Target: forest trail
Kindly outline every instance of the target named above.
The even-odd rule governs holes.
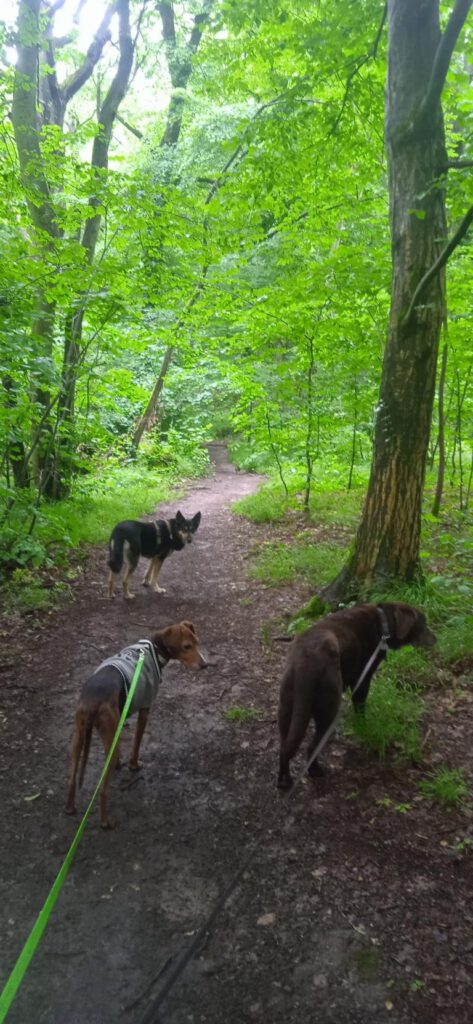
[[[63,815],[74,708],[81,683],[101,659],[161,626],[186,617],[193,621],[210,664],[206,672],[191,674],[179,665],[169,665],[142,744],[143,773],[131,775],[125,767],[110,787],[110,807],[118,828],[109,834],[100,830],[95,809],[55,911],[8,1018],[8,1024],[140,1024],[148,1005],[257,837],[262,839],[250,868],[161,1010],[159,1020],[168,1024],[264,1022],[268,1024],[426,1024],[467,1023],[471,1007],[473,967],[470,912],[464,910],[472,882],[471,858],[454,857],[440,845],[440,826],[428,809],[419,809],[414,834],[407,814],[397,814],[382,801],[407,802],[414,783],[406,771],[380,766],[346,739],[336,739],[325,756],[331,770],[326,780],[303,785],[288,808],[277,792],[277,699],[286,645],[268,643],[268,625],[299,607],[309,594],[307,586],[268,589],[247,578],[247,555],[268,537],[268,530],[232,515],[230,503],[256,490],[262,478],[236,471],[228,464],[224,445],[211,445],[215,474],[191,487],[185,498],[157,508],[157,515],[202,512],[202,522],[193,544],[167,561],[159,578],[167,593],[158,596],[140,586],[144,565],[136,572],[134,602],[106,599],[105,550],[92,551],[72,602],[41,624],[10,623],[11,659],[2,670],[2,839],[0,859],[2,982],[11,969],[62,862],[79,820]],[[84,810],[103,758],[95,741],[78,807]],[[226,718],[231,708],[254,711],[244,722]],[[123,754],[129,749],[133,724],[124,729]]]

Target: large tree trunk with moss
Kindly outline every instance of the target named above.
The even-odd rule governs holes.
[[[443,35],[439,23],[439,0],[388,0],[389,46],[386,104],[386,144],[389,170],[390,218],[392,245],[392,285],[390,318],[377,413],[371,474],[362,518],[350,562],[326,592],[329,598],[356,596],[374,584],[394,577],[408,582],[419,574],[421,504],[434,398],[439,337],[445,314],[444,262],[438,259],[445,245],[446,224],[443,180],[447,167],[441,95],[454,45],[472,2],[459,0]],[[439,266],[423,283],[427,270]]]

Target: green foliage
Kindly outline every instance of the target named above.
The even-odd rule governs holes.
[[[357,712],[351,707],[344,720],[344,724],[349,734],[355,735],[365,747],[383,762],[390,753],[402,761],[410,760],[418,763],[421,756],[421,741],[419,723],[423,708],[423,703],[419,694],[411,687],[399,685],[395,680],[396,670],[386,666],[378,672],[371,686],[364,713]]]
[[[227,710],[224,716],[227,721],[240,724],[244,724],[254,720],[254,719],[258,718],[258,711],[253,708],[245,708],[236,706]]]
[[[329,581],[342,565],[343,559],[343,550],[332,544],[317,544],[297,543],[290,545],[280,542],[263,542],[256,558],[250,570],[250,575],[269,585],[277,585],[304,580],[317,587]]]
[[[64,582],[45,583],[42,579],[29,569],[18,569],[12,575],[7,586],[0,588],[4,608],[7,615],[16,612],[20,614],[31,611],[52,611],[62,606],[71,597],[71,589],[68,583]]]
[[[93,476],[77,477],[71,497],[63,501],[44,503],[35,512],[35,535],[28,533],[32,513],[28,500],[15,504],[10,514],[8,528],[4,529],[0,545],[0,570],[2,562],[6,571],[16,566],[45,566],[64,561],[72,548],[76,558],[82,544],[106,543],[115,522],[127,518],[139,518],[145,514],[152,513],[160,502],[169,501],[173,492],[178,503],[179,488],[184,477],[199,476],[207,465],[206,455],[198,445],[194,447],[184,445],[184,450],[175,457],[171,467],[152,469],[147,466],[145,458],[124,465],[120,460],[103,463]]]
[[[450,769],[446,767],[438,767],[426,778],[420,781],[419,788],[422,794],[427,798],[438,802],[445,806],[452,807],[459,807],[463,806],[468,796],[468,786],[463,772],[459,769]]]
[[[246,497],[232,504],[232,510],[238,515],[244,516],[253,522],[261,524],[279,522],[283,520],[289,506],[289,499],[285,497],[280,487],[273,484],[266,484],[256,494]]]
[[[165,435],[158,435],[155,431],[149,435],[140,450],[140,459],[148,469],[168,470],[180,477],[194,477],[199,475],[206,476],[209,471],[209,459],[207,450],[202,445],[202,439],[199,433],[195,434],[190,430],[185,433],[179,432],[171,427]]]

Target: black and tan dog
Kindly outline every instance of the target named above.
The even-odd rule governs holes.
[[[179,510],[171,520],[158,520],[154,522],[143,522],[135,520],[123,521],[115,526],[110,537],[108,565],[110,569],[108,581],[108,590],[110,599],[114,596],[113,576],[121,571],[125,559],[127,566],[123,581],[124,596],[131,600],[134,596],[129,589],[130,577],[136,568],[141,555],[151,560],[142,585],[150,585],[158,593],[166,592],[158,584],[158,576],[164,560],[174,551],[182,550],[186,544],[190,542],[200,523],[201,513],[197,513],[191,518],[185,518]]]
[[[280,757],[278,787],[284,789],[291,788],[290,761],[296,753],[305,734],[311,718],[315,721],[315,734],[309,745],[308,752],[309,761],[319,742],[338,714],[343,692],[348,686],[353,691],[363,670],[384,634],[389,649],[398,649],[407,645],[430,647],[436,643],[436,637],[427,626],[424,613],[404,603],[381,603],[355,606],[328,615],[311,627],[294,641],[291,647],[281,685],[278,720],[280,733]],[[361,710],[366,700],[373,674],[386,656],[386,649],[380,649],[368,673],[352,698],[356,708]],[[315,758],[308,771],[311,776],[322,775],[323,771]]]
[[[75,725],[72,743],[72,766],[66,808],[67,813],[72,814],[76,811],[75,803],[76,781],[79,772],[78,786],[82,785],[89,752],[92,733],[95,727],[102,740],[106,758],[111,747],[138,660],[141,651],[145,656],[141,672],[128,714],[138,713],[138,717],[129,765],[134,772],[140,768],[139,752],[150,708],[156,697],[161,680],[162,670],[169,660],[176,659],[190,669],[206,668],[207,662],[199,649],[199,641],[191,622],[183,621],[156,633],[150,640],[142,640],[125,648],[117,655],[104,661],[84,684],[75,717]],[[110,773],[119,766],[119,745],[117,744],[100,791],[100,820],[103,828],[111,828],[112,824],[108,815],[106,793]]]

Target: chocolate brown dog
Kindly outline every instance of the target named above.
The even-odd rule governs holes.
[[[343,692],[348,686],[353,690],[364,668],[384,635],[389,649],[397,649],[407,645],[431,647],[436,643],[436,636],[427,626],[424,614],[419,610],[403,603],[382,603],[355,606],[327,615],[295,640],[291,647],[281,686],[278,718],[281,742],[278,787],[282,789],[290,788],[292,784],[289,766],[301,743],[311,718],[315,721],[315,734],[309,745],[308,753],[309,760],[319,742],[338,714]],[[352,697],[356,709],[362,709],[367,697],[372,676],[386,656],[386,650],[380,649],[365,678]],[[311,776],[322,775],[323,771],[315,758],[308,771]]]
[[[102,740],[106,758],[111,747],[140,653],[145,655],[141,672],[128,714],[139,712],[129,765],[132,770],[138,770],[141,766],[138,756],[150,708],[156,697],[161,680],[162,670],[170,659],[178,660],[188,668],[194,669],[206,667],[207,663],[199,648],[199,641],[191,622],[183,621],[159,631],[149,640],[143,640],[125,648],[117,655],[106,660],[84,684],[75,718],[75,725],[72,743],[72,767],[66,807],[66,812],[72,814],[76,812],[75,801],[76,779],[79,770],[79,789],[82,784],[89,751],[92,733],[95,727]],[[117,744],[100,791],[100,821],[103,828],[113,827],[107,811],[106,791],[110,774],[119,764],[119,745]]]

